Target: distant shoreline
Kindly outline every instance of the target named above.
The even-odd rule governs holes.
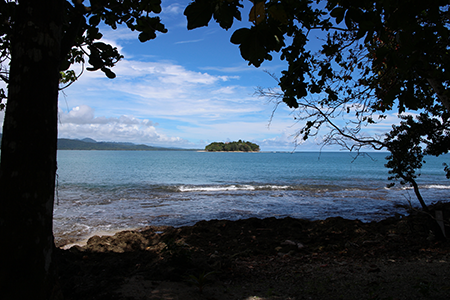
[[[61,138],[58,139],[57,150],[97,150],[104,151],[102,150],[119,151],[194,151],[199,149],[166,148],[150,146],[142,144],[125,143],[111,142],[98,142],[92,139],[88,138],[81,140]]]
[[[197,149],[187,149],[177,148],[173,149],[169,148],[165,148],[147,149],[129,149],[125,148],[121,149],[122,148],[112,149],[75,149],[69,148],[59,149],[59,148],[56,150],[61,151],[130,151],[143,152],[162,151],[175,151],[173,152],[182,151],[186,151],[199,152],[199,150]]]

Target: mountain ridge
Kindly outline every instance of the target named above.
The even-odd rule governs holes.
[[[126,142],[99,142],[91,138],[77,139],[59,138],[57,142],[57,150],[122,150],[145,151],[184,151],[195,150],[193,149],[171,148],[158,147],[150,146],[142,144],[137,144]],[[0,141],[2,137],[2,133],[0,133]],[[1,143],[0,148],[1,150]]]

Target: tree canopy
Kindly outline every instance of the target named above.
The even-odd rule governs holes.
[[[205,150],[209,152],[223,151],[230,152],[255,152],[260,151],[260,147],[256,144],[248,141],[244,141],[240,140],[239,141],[227,142],[228,143],[218,142],[214,142],[210,144],[205,147]]]
[[[450,5],[447,0],[420,1],[398,0],[337,1],[285,0],[254,0],[249,16],[250,27],[236,30],[231,37],[231,42],[239,46],[242,57],[257,68],[276,53],[289,64],[279,77],[277,89],[259,89],[258,94],[273,99],[277,105],[283,103],[297,111],[294,118],[301,124],[297,136],[301,141],[323,134],[323,144],[338,144],[345,148],[358,151],[364,147],[389,150],[387,167],[391,169],[392,178],[412,185],[422,206],[427,208],[421,197],[415,180],[427,154],[438,156],[448,152],[450,145],[450,74],[449,70]],[[206,26],[212,17],[224,28],[220,6],[215,6],[216,1],[195,0],[186,10],[189,29]],[[400,119],[398,123],[394,123],[390,132],[376,136],[368,135],[363,129],[386,118],[388,113],[397,112]],[[236,2],[228,2],[227,24],[241,17],[236,11],[241,6]],[[324,37],[321,47],[317,52],[312,42],[315,32]],[[446,176],[450,178],[449,167],[444,165]],[[345,124],[340,124],[336,119],[345,119]]]

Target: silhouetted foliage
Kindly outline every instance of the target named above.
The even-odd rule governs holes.
[[[278,52],[287,65],[278,81],[278,89],[258,89],[259,95],[270,98],[278,105],[283,103],[296,110],[295,119],[301,126],[297,134],[298,142],[323,134],[322,144],[337,144],[352,151],[358,151],[363,147],[370,147],[377,150],[385,149],[391,152],[387,166],[391,169],[392,179],[401,179],[401,183],[417,186],[415,172],[421,168],[425,155],[440,155],[449,152],[450,76],[449,68],[450,62],[450,3],[445,0],[402,0],[394,2],[387,0],[339,1],[281,0],[253,1],[249,17],[250,27],[236,30],[230,39],[232,43],[239,45],[241,56],[251,64],[258,67],[266,60],[271,60],[273,53]],[[363,129],[387,117],[387,112],[396,112],[400,115],[401,126],[394,125],[391,133],[374,136],[367,135]],[[188,29],[208,25],[194,21],[192,13],[203,14],[199,9],[205,1],[195,0],[185,12],[188,17]],[[318,51],[316,32],[322,37],[322,44]],[[422,206],[426,209],[417,189],[417,194]],[[448,167],[444,164],[444,171],[448,174]],[[419,114],[415,119],[411,113]],[[326,133],[320,132],[325,127]],[[214,1],[206,1],[211,5]]]

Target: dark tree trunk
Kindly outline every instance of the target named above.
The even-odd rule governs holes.
[[[54,246],[52,227],[56,164],[57,128],[57,110],[59,75],[61,34],[64,0],[20,0],[14,25],[11,49],[10,81],[8,88],[8,99],[3,130],[0,176],[0,291],[1,299],[50,299],[55,298],[52,258]]]

